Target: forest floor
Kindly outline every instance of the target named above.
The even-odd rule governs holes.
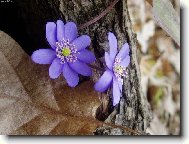
[[[134,31],[137,35],[138,42],[139,48],[139,60],[141,75],[142,86],[144,94],[146,95],[151,106],[153,113],[153,119],[147,131],[148,132],[153,135],[176,135],[180,134],[180,49],[172,39],[167,35],[165,31],[160,28],[155,22],[153,18],[152,6],[144,0],[139,0],[135,1],[131,0],[128,0],[128,6]],[[174,7],[179,14],[180,8],[180,4],[178,0],[172,0]]]

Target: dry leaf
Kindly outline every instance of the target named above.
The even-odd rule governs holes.
[[[141,45],[141,49],[143,53],[146,53],[147,52],[149,47],[148,44],[148,40],[154,35],[155,31],[155,25],[153,21],[151,20],[149,21],[143,25],[143,27],[141,31],[139,32],[137,32],[137,39],[138,41]]]
[[[64,135],[68,134],[71,135],[92,134],[100,123],[95,118],[96,109],[99,107],[100,103],[97,94],[93,89],[93,82],[87,81],[80,84],[75,89],[68,87],[62,77],[55,80],[51,80],[48,75],[48,66],[44,65],[38,65],[33,63],[30,58],[13,39],[3,32],[0,31],[0,102],[0,134],[12,135],[46,135],[50,134],[57,135],[57,134]]]
[[[162,28],[163,29],[174,39],[176,43],[180,46],[180,19],[173,7],[170,1],[168,0],[153,0],[153,11],[155,20]]]

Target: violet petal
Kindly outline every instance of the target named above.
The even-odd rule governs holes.
[[[130,52],[128,43],[125,43],[121,49],[120,50],[117,56],[117,58],[119,58],[124,59],[128,54],[129,56],[129,50]]]
[[[120,91],[122,92],[122,87],[123,85],[121,81],[118,81]]]
[[[80,51],[86,48],[90,45],[91,41],[89,36],[87,35],[83,35],[79,37],[73,41],[73,43],[78,51]]]
[[[108,36],[110,51],[110,56],[112,60],[114,60],[117,53],[117,40],[114,34],[110,32],[109,31]]]
[[[105,54],[105,60],[107,67],[111,70],[112,70],[113,64],[113,62],[110,56],[106,51]]]
[[[63,65],[61,64],[59,59],[57,58],[55,58],[52,63],[50,67],[49,68],[49,75],[52,79],[59,78],[57,77],[61,74]]]
[[[54,51],[51,49],[40,49],[35,51],[34,51],[31,57],[31,58],[35,63],[42,64],[51,64],[54,59],[55,59],[56,55],[55,51]]]
[[[51,47],[54,49],[56,48],[56,40],[57,42],[56,36],[57,38],[56,31],[56,24],[53,22],[48,22],[46,25],[46,38]]]
[[[57,39],[58,41],[63,40],[65,36],[65,32],[64,25],[63,21],[59,20],[57,20]]]
[[[96,83],[94,87],[96,91],[103,92],[109,88],[112,82],[113,75],[111,71],[110,70],[106,70],[104,73]]]
[[[121,90],[120,92],[119,84],[116,78],[114,76],[113,81],[113,106],[114,106],[119,103],[121,95]]]
[[[69,63],[69,66],[75,71],[80,74],[84,76],[91,76],[92,75],[92,71],[90,67],[86,64],[80,61],[81,60],[77,60],[74,62]]]
[[[123,59],[120,64],[121,66],[126,67],[129,65],[130,61],[130,56],[128,55],[127,54],[126,58]]]
[[[91,63],[95,61],[96,59],[93,53],[86,49],[84,49],[81,51],[76,55],[79,60],[85,63]]]
[[[65,63],[63,67],[63,74],[69,86],[74,87],[77,85],[79,81],[79,77],[77,73],[71,69],[67,63]]]
[[[71,42],[77,38],[78,33],[76,25],[74,22],[68,22],[67,24],[66,22],[64,29],[65,27],[65,38],[67,41],[68,39],[70,43]]]

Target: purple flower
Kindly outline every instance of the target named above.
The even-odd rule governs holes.
[[[105,60],[107,68],[103,75],[100,78],[96,83],[95,85],[95,89],[100,92],[102,92],[106,91],[109,87],[113,87],[113,104],[114,106],[119,103],[121,95],[123,82],[123,77],[126,77],[127,75],[127,69],[126,69],[130,62],[129,50],[129,46],[128,43],[125,43],[119,52],[118,54],[117,44],[117,40],[114,34],[109,32],[108,37],[110,50],[108,54],[108,52],[105,52]]]
[[[52,22],[48,22],[46,25],[46,38],[51,47],[50,49],[43,49],[43,48],[35,51],[32,55],[32,59],[35,63],[42,64],[51,64],[49,68],[49,76],[53,79],[57,78],[62,72],[69,86],[74,87],[78,84],[79,80],[79,78],[78,74],[80,74],[86,76],[91,76],[92,73],[91,68],[85,63],[91,63],[95,61],[95,57],[93,53],[86,49],[90,44],[91,41],[89,36],[85,35],[83,35],[77,38],[78,34],[76,24],[72,22],[69,22],[65,24],[60,20],[58,20],[57,23]]]

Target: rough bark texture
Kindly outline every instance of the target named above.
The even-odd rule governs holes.
[[[79,30],[80,35],[81,33],[90,35],[92,42],[91,48],[94,52],[97,58],[101,58],[103,56],[104,52],[108,50],[107,32],[111,31],[114,32],[118,39],[119,43],[119,47],[121,47],[123,43],[128,42],[130,46],[131,63],[128,70],[130,75],[124,81],[124,89],[122,98],[119,105],[116,106],[116,108],[112,109],[111,105],[108,105],[110,110],[108,114],[109,116],[105,121],[110,121],[115,124],[125,126],[133,129],[138,130],[144,133],[146,129],[149,125],[151,118],[151,112],[146,98],[143,94],[141,88],[140,77],[140,73],[138,64],[137,59],[137,44],[136,35],[132,31],[131,27],[131,23],[127,7],[127,0],[120,0],[112,10],[105,16],[95,23],[86,28]],[[62,19],[65,21],[73,21],[80,25],[90,20],[94,17],[98,15],[109,6],[112,1],[110,0],[43,0],[34,0],[30,1],[20,0],[17,4],[19,11],[19,18],[23,25],[23,29],[26,33],[31,45],[31,50],[37,49],[41,47],[47,46],[45,39],[45,25],[47,21],[55,21],[58,19]],[[117,135],[115,134],[123,135],[132,134],[130,133],[125,133],[119,129],[114,129],[104,126],[96,130],[95,134],[100,135]],[[96,64],[103,66],[99,60]],[[98,77],[98,73],[96,73],[94,77]],[[30,53],[32,51],[27,51]]]

